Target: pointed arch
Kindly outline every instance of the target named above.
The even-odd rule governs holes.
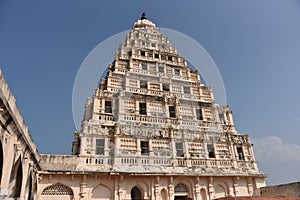
[[[161,191],[161,200],[168,200],[168,193],[166,189],[164,187]]]
[[[219,198],[220,197],[225,197],[229,195],[229,188],[227,183],[223,180],[219,180],[215,182],[215,196]]]
[[[186,189],[187,189],[187,193],[191,194],[189,195],[192,196],[193,192],[193,184],[189,179],[185,178],[181,178],[183,177],[176,179],[175,178],[173,185],[174,183],[174,190],[175,188],[178,184],[182,184],[185,185]]]
[[[111,189],[108,186],[101,184],[97,186],[92,190],[91,199],[96,199],[107,200],[112,199],[112,193]]]
[[[221,184],[217,184],[219,185],[216,185],[215,190],[216,196],[219,197],[225,197],[226,195],[226,191],[225,187]]]
[[[142,200],[142,194],[139,188],[135,186],[135,188],[134,186],[131,190],[131,200]]]
[[[207,194],[205,189],[203,187],[201,190],[200,188],[200,192],[201,198],[203,200],[207,200]]]
[[[71,188],[70,187],[60,183],[58,183],[48,186],[42,191],[41,196],[41,200],[54,200],[58,199],[63,200],[72,200],[73,198],[73,192]]]
[[[149,185],[142,179],[137,179],[136,182],[133,182],[129,184],[127,188],[128,188],[128,191],[130,191],[135,187],[137,187],[141,192],[141,194],[142,198],[146,198],[149,197]]]
[[[174,195],[174,199],[177,200],[183,200],[188,199],[189,195],[190,196],[189,192],[189,188],[183,183],[181,182],[177,184],[174,189],[175,194]]]
[[[20,156],[13,166],[11,171],[9,185],[10,192],[9,197],[13,198],[17,198],[20,197],[22,187],[23,173],[21,158]]]
[[[0,184],[2,181],[2,177],[3,169],[4,157],[2,156],[4,156],[3,152],[2,141],[0,141]]]
[[[187,187],[184,183],[178,183],[175,187],[175,193],[178,192],[178,193],[182,193],[183,192],[188,193],[189,191]]]

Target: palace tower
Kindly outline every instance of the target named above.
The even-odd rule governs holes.
[[[85,109],[81,130],[74,133],[74,140],[72,144],[72,155],[39,155],[40,159],[37,184],[37,198],[43,200],[65,199],[138,200],[142,199],[157,200],[182,200],[186,199],[205,200],[228,196],[253,196],[258,188],[265,185],[264,180],[266,176],[258,169],[249,136],[240,134],[236,129],[232,117],[232,113],[227,105],[221,106],[215,102],[212,89],[201,81],[199,72],[189,66],[187,60],[179,55],[168,39],[161,34],[155,24],[144,15],[136,22],[117,51],[115,58],[108,68],[107,74],[100,81],[99,87],[95,89],[94,97],[88,99]]]

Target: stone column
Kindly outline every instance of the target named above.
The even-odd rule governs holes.
[[[29,169],[30,164],[32,164],[29,158],[28,159],[28,155],[25,155],[21,164],[22,165],[22,169],[23,173],[22,184],[20,196],[20,200],[26,199],[25,198],[26,184],[28,179],[28,175]]]
[[[4,199],[6,198],[9,192],[8,189],[10,176],[12,167],[14,162],[13,158],[15,158],[12,156],[3,156],[3,160],[2,179],[1,183],[0,197]],[[5,132],[4,135],[5,135],[2,143],[3,151],[3,155],[14,155],[14,150],[15,152],[14,145],[14,141],[15,141],[13,137],[7,134],[7,132]]]

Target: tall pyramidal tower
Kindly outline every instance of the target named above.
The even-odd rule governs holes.
[[[136,22],[117,51],[114,61],[109,65],[107,75],[101,81],[93,97],[87,101],[81,132],[75,132],[72,147],[72,155],[68,156],[50,155],[42,155],[42,170],[40,174],[41,178],[39,183],[40,199],[54,199],[60,194],[76,199],[133,199],[174,200],[189,199],[204,200],[227,196],[246,196],[253,195],[258,187],[264,186],[265,175],[261,173],[256,164],[251,143],[248,135],[242,135],[236,130],[229,107],[216,104],[213,96],[212,89],[201,82],[199,72],[191,69],[188,65],[186,59],[180,56],[174,46],[160,33],[158,28],[143,14],[140,20]]]

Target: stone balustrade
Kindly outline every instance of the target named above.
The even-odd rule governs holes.
[[[189,78],[187,77],[176,75],[165,73],[150,71],[148,71],[140,69],[133,69],[129,72],[136,74],[143,74],[151,76],[157,76],[170,78],[179,80],[184,81],[188,81],[190,82]],[[194,82],[193,80],[192,82]]]
[[[169,123],[175,125],[189,126],[193,126],[198,127],[198,130],[204,131],[218,128],[221,129],[221,127],[219,124],[212,122],[195,120],[175,119],[169,119],[165,117],[153,116],[149,116],[135,115],[121,114],[120,112],[119,117],[119,119],[126,121],[132,121],[154,123],[162,124]]]
[[[100,114],[99,116],[99,120],[108,121],[113,121],[114,119],[112,115],[106,114]]]
[[[124,89],[128,92],[141,94],[146,95],[159,96],[163,96],[164,94],[167,96],[176,96],[179,98],[191,100],[197,101],[201,100],[199,101],[210,103],[212,102],[212,100],[210,96],[203,96],[191,94],[187,94],[177,93],[165,91],[149,89],[144,88],[130,87],[126,87],[126,89]],[[109,90],[114,92],[119,90],[118,89],[114,90],[112,88],[109,89]]]

